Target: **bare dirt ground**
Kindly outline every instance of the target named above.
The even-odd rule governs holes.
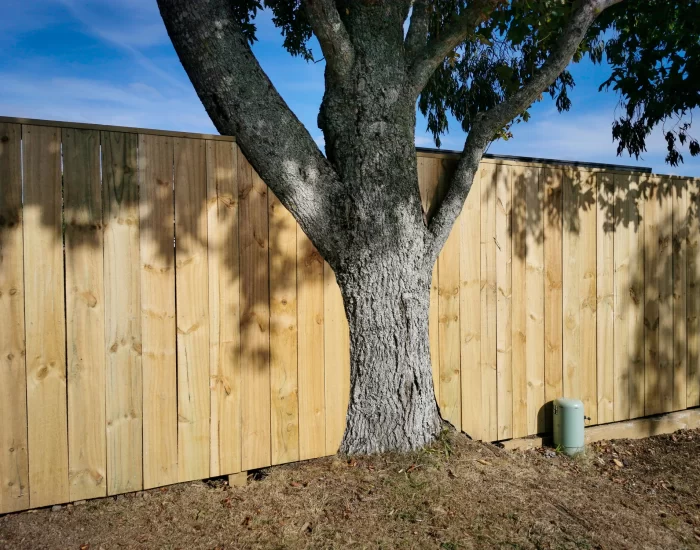
[[[190,483],[67,506],[53,512],[51,508],[0,517],[0,548],[70,548],[74,549],[151,548],[294,548],[431,548],[447,550],[466,548],[583,548],[700,548],[700,429],[635,441],[619,440],[594,444],[584,457],[571,459],[543,449],[525,452],[504,450],[495,446],[469,441],[466,437],[449,431],[430,449],[408,455],[388,455],[350,460],[336,457],[277,467],[258,473],[244,488],[229,487],[222,479]]]

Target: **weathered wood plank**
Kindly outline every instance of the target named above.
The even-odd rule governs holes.
[[[481,170],[481,333],[481,377],[482,407],[481,420],[483,425],[481,438],[492,441],[498,439],[497,378],[497,302],[496,231],[496,202],[497,184],[501,168],[493,165],[482,165]]]
[[[68,406],[69,465],[70,500],[77,500],[106,496],[106,426],[105,417],[106,395],[106,372],[104,347],[105,327],[104,321],[103,228],[100,171],[100,136],[97,130],[63,129],[62,136],[64,177],[66,309],[67,321]]]
[[[206,141],[177,137],[174,142],[175,214],[176,238],[176,284],[178,396],[178,481],[186,481],[208,477],[210,464],[210,395],[208,283],[207,234],[207,184]]]
[[[461,230],[460,253],[460,334],[461,392],[462,430],[475,439],[483,439],[482,404],[482,388],[480,356],[481,352],[481,314],[480,310],[481,292],[481,195],[480,170],[474,178],[471,190],[465,202],[459,221]]]
[[[544,171],[544,262],[545,306],[544,329],[545,347],[544,351],[545,385],[545,402],[548,410],[545,415],[546,431],[552,431],[551,401],[563,395],[563,357],[562,353],[563,325],[563,306],[562,281],[563,261],[562,257],[563,207],[562,184],[563,170],[546,167]]]
[[[459,227],[456,223],[438,258],[438,271],[439,275],[438,292],[439,326],[438,330],[439,350],[439,406],[442,418],[452,424],[456,429],[461,430],[461,395],[460,372],[460,305],[459,301],[460,237]]]
[[[597,369],[597,411],[599,423],[613,422],[614,418],[614,388],[615,384],[614,373],[614,258],[614,182],[612,174],[598,173],[597,178],[596,214],[597,236],[596,248],[597,254],[596,288],[597,296],[596,321],[597,325],[596,345],[597,351],[596,365]]]
[[[673,410],[674,377],[674,338],[673,261],[673,196],[670,179],[664,176],[659,183],[660,194],[658,235],[659,241],[657,272],[658,276],[659,300],[659,326],[658,330],[659,342],[658,346],[659,384],[656,390],[660,396],[661,412],[669,412]]]
[[[512,313],[511,309],[512,291],[512,237],[511,233],[512,195],[511,167],[501,167],[497,174],[496,203],[496,244],[497,324],[496,334],[497,356],[497,397],[498,419],[498,439],[506,439],[512,437],[513,409],[513,377],[512,354]]]
[[[633,313],[632,308],[632,296],[630,289],[631,240],[634,234],[635,226],[640,221],[635,211],[635,203],[632,198],[630,188],[631,180],[624,176],[614,176],[615,195],[613,220],[610,224],[617,224],[614,228],[614,286],[613,356],[613,388],[614,420],[618,421],[630,418],[630,412],[632,375],[631,351],[633,333],[630,333],[630,317]],[[617,223],[618,218],[627,219],[627,223]],[[605,341],[605,337],[600,335],[599,345]],[[601,174],[598,178],[611,176]]]
[[[141,354],[142,350],[139,242],[139,195],[137,161],[138,135],[112,132],[101,132],[102,155],[104,244],[106,382],[107,492],[111,495],[143,489],[142,463],[143,395]]]
[[[512,167],[513,202],[512,209],[512,352],[513,424],[512,437],[522,437],[528,434],[528,378],[528,361],[526,349],[527,343],[527,270],[526,266],[527,248],[527,187],[533,183],[526,180],[526,168]]]
[[[173,138],[140,134],[139,139],[139,187],[141,282],[142,367],[143,379],[143,475],[144,489],[177,483],[178,473],[176,327],[174,244],[173,167]]]
[[[660,216],[659,191],[658,182],[654,179],[646,178],[644,182],[646,190],[645,195],[643,219],[645,224],[644,228],[645,270],[644,300],[645,352],[645,407],[644,411],[646,415],[662,412],[663,408],[660,392],[659,359],[659,294],[660,290],[659,275],[663,268],[659,257],[661,236],[659,232]]]
[[[241,377],[240,354],[240,322],[239,301],[240,295],[239,238],[238,148],[235,144],[208,141],[207,145],[208,257],[209,321],[210,402],[211,406],[210,429],[210,475],[215,476],[239,472],[241,468]]]
[[[542,168],[526,168],[524,172],[526,189],[526,221],[525,225],[526,237],[526,304],[527,312],[525,325],[527,338],[525,343],[527,392],[527,434],[541,433],[545,431],[545,295],[544,258],[544,186]],[[517,368],[516,362],[513,368]]]
[[[62,202],[60,149],[61,141],[60,129],[51,127],[23,126],[22,133],[23,142],[24,208],[24,262],[28,435],[30,506],[39,507],[69,500],[66,366],[65,340],[64,273],[62,232]]]
[[[299,403],[299,455],[302,460],[325,455],[325,396],[323,328],[324,305],[323,300],[323,259],[303,231],[297,231],[298,320],[298,343],[299,361],[298,365]]]
[[[688,187],[688,202],[690,211],[688,223],[687,266],[687,321],[686,325],[687,337],[687,378],[686,407],[700,407],[700,189],[689,179],[682,182]]]
[[[270,402],[269,324],[270,320],[269,303],[268,209],[267,187],[239,150],[238,160],[239,206],[241,300],[240,304],[241,366],[241,406],[242,470],[249,470],[271,465]]]
[[[297,322],[297,224],[293,217],[282,205],[272,191],[268,192],[269,205],[270,251],[269,257],[270,269],[270,365],[271,387],[271,441],[272,465],[299,460],[299,415],[297,370],[298,354],[297,341],[298,337]]]
[[[673,313],[673,401],[672,406],[673,410],[686,409],[687,395],[687,333],[686,329],[687,315],[686,299],[687,271],[688,212],[688,190],[681,180],[671,179],[670,183],[672,191],[673,227],[672,246],[673,279],[672,283]]]
[[[324,338],[325,390],[326,418],[326,455],[337,453],[345,431],[346,425],[347,410],[350,392],[350,371],[349,328],[344,307],[343,299],[333,271],[328,264],[324,262]]]
[[[22,206],[21,125],[0,122],[0,317],[3,321],[3,328],[0,332],[0,514],[29,509],[29,487],[27,443],[27,422],[25,348],[23,235]]]

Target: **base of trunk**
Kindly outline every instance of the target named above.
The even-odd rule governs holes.
[[[411,451],[430,444],[440,432],[441,422],[434,392],[429,349],[428,324],[430,274],[409,273],[399,268],[392,273],[382,270],[375,270],[359,282],[341,283],[350,329],[351,373],[351,392],[348,410],[346,431],[340,449],[344,454],[371,454],[390,451]],[[410,284],[406,284],[407,275],[411,275]]]

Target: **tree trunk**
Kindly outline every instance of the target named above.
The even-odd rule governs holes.
[[[428,317],[431,270],[426,267],[421,270],[412,270],[399,255],[392,255],[338,277],[345,303],[350,332],[351,391],[347,419],[347,425],[340,451],[349,454],[368,454],[393,450],[406,451],[421,447],[430,442],[440,430],[441,422],[433,390],[428,333]]]

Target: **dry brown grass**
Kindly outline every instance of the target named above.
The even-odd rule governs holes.
[[[603,442],[590,448],[585,459],[549,458],[539,451],[509,452],[492,445],[473,442],[461,435],[448,433],[430,449],[408,455],[387,455],[349,460],[336,457],[271,468],[262,478],[242,488],[230,488],[221,480],[189,483],[128,495],[106,498],[52,512],[50,508],[0,517],[0,548],[323,548],[431,548],[448,550],[466,548],[700,548],[700,430],[636,441]]]

